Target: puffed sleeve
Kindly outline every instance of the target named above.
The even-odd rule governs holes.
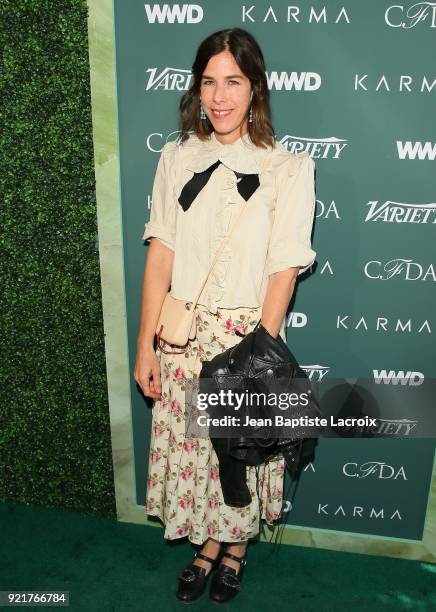
[[[298,276],[306,271],[314,262],[316,253],[311,247],[311,233],[313,224],[315,205],[314,172],[315,164],[307,151],[288,160],[282,165],[286,168],[277,175],[277,195],[273,223],[267,255],[266,270],[268,275],[292,267],[299,267]]]
[[[142,237],[143,240],[148,240],[152,237],[155,237],[162,241],[168,248],[175,250],[176,218],[176,203],[174,195],[174,175],[175,153],[176,142],[168,142],[164,146],[161,152],[157,167],[152,190],[152,200],[150,212],[150,219],[145,225],[145,230]]]

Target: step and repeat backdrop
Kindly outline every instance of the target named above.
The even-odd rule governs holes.
[[[134,363],[139,320],[140,290],[147,247],[142,240],[143,227],[149,217],[153,179],[161,149],[166,142],[177,138],[179,96],[190,86],[190,69],[199,42],[210,33],[228,27],[243,27],[255,36],[264,52],[276,138],[290,152],[308,151],[316,163],[316,217],[312,239],[317,261],[301,278],[287,319],[287,343],[317,389],[339,416],[344,410],[357,416],[370,412],[378,424],[368,432],[344,431],[335,438],[320,438],[315,460],[304,469],[294,501],[286,497],[284,519],[290,525],[413,540],[422,539],[429,497],[434,457],[434,400],[436,311],[435,307],[436,141],[434,122],[436,83],[434,40],[436,29],[436,2],[335,1],[323,2],[258,2],[243,4],[229,0],[219,2],[146,4],[138,0],[116,0],[113,4],[126,297],[130,363]],[[132,413],[137,504],[144,504],[151,413],[132,379]]]

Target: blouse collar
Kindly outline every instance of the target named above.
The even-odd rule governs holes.
[[[202,172],[208,168],[215,162],[219,160],[227,167],[236,172],[240,172],[246,174],[260,173],[260,167],[259,162],[266,153],[266,149],[258,148],[251,140],[248,133],[240,137],[234,142],[230,144],[222,144],[216,137],[213,131],[207,141],[201,141],[195,134],[191,134],[188,140],[182,145],[192,149],[192,154],[186,156],[185,168],[194,172]]]

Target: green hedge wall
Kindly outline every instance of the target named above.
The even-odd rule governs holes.
[[[2,0],[0,39],[3,55],[0,79],[1,107],[1,258],[0,473],[0,498],[5,501],[63,508],[114,517],[115,511],[98,250],[87,29],[88,10],[85,0]]]

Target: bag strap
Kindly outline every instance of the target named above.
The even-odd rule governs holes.
[[[246,206],[247,202],[239,195],[240,200],[242,200],[242,204],[239,209],[229,230],[219,246],[216,252],[213,260],[206,277],[202,283],[193,301],[193,309],[197,304],[198,300],[209,277],[212,270],[217,261],[220,254],[226,242],[230,237],[242,213]],[[265,172],[270,162],[270,157],[267,157],[262,161],[259,175]]]

